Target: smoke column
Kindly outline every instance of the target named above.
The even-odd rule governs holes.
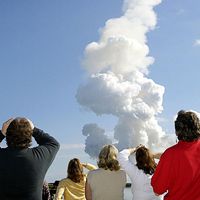
[[[120,149],[137,145],[141,143],[151,148],[161,143],[161,138],[167,137],[159,125],[156,116],[163,111],[162,103],[164,91],[164,87],[155,83],[152,79],[148,78],[148,67],[154,62],[154,58],[149,56],[149,49],[147,45],[147,39],[146,35],[148,31],[154,29],[157,21],[156,15],[153,8],[161,2],[161,0],[125,0],[123,7],[123,16],[108,20],[101,31],[99,41],[88,44],[85,49],[84,56],[83,65],[89,76],[86,84],[80,86],[77,92],[76,98],[80,105],[88,109],[97,115],[110,114],[117,117],[118,122],[114,128],[114,138],[118,141],[117,146]],[[106,135],[104,130],[93,124],[87,124],[87,128],[89,127],[90,131],[87,131],[85,127],[83,129],[83,135],[87,136],[86,143],[86,151],[91,157],[95,157],[94,152],[99,153],[94,149],[110,142]]]
[[[83,135],[87,136],[85,143],[85,152],[89,154],[92,158],[95,158],[99,153],[102,147],[103,146],[107,144],[111,144],[112,142],[112,140],[107,137],[104,133],[105,133],[105,130],[97,126],[99,125],[96,124],[85,124],[82,131]]]

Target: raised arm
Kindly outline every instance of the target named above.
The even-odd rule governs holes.
[[[37,152],[38,152],[39,148],[41,151],[41,157],[44,153],[44,155],[47,159],[47,155],[48,155],[52,158],[54,158],[56,154],[59,149],[60,146],[57,140],[53,137],[48,134],[43,132],[41,129],[35,128],[34,127],[33,134],[34,135],[32,135],[36,141],[39,145],[39,146],[33,149]]]
[[[89,170],[93,170],[97,169],[97,167],[89,163],[82,163],[82,166],[87,169]]]
[[[117,157],[121,167],[123,168],[121,169],[124,169],[129,176],[130,177],[134,178],[132,177],[134,176],[137,169],[135,168],[137,168],[129,159],[130,154],[134,153],[136,149],[135,148],[131,148],[129,149],[125,149],[120,152],[119,152]]]
[[[53,137],[46,133],[42,130],[38,128],[35,127],[33,131],[33,135],[32,135],[36,141],[39,145],[39,146],[43,145],[41,146],[45,146],[49,147],[50,146],[55,148],[59,148],[59,144],[57,140]]]
[[[13,120],[13,118],[10,118],[10,119],[3,123],[2,128],[2,130],[0,132],[0,142],[5,138],[7,130],[8,127]]]
[[[153,153],[153,158],[156,159],[160,159],[160,158],[162,154],[161,152],[157,153]]]

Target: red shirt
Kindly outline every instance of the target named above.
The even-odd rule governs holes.
[[[188,142],[180,141],[175,145],[167,149],[162,155],[151,181],[152,186],[155,193],[160,194],[167,192],[164,198],[166,200],[200,200],[200,140],[196,140],[198,141]]]

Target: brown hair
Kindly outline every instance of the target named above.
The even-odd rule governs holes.
[[[71,179],[73,182],[78,183],[79,183],[79,182],[84,180],[83,169],[82,165],[81,164],[79,159],[75,158],[71,160],[70,161],[68,165],[68,169],[67,171],[68,175],[67,178]]]
[[[175,128],[176,134],[179,140],[188,141],[188,142],[196,140],[200,137],[200,120],[195,112],[189,111],[185,111],[181,110],[180,112],[179,110],[177,117],[175,121]]]
[[[32,137],[32,135],[33,131],[29,122],[26,118],[15,118],[10,124],[7,129],[6,136],[6,140],[8,147],[21,148],[19,149],[27,148],[31,145]]]
[[[145,174],[149,174],[152,175],[155,171],[157,165],[155,161],[154,160],[153,156],[150,151],[146,147],[142,146],[143,147],[138,148],[136,152],[136,159],[137,163],[136,165],[138,168],[139,169],[143,170]]]
[[[121,168],[120,167],[119,163],[117,159],[117,155],[118,151],[115,146],[111,145],[107,145],[103,147],[99,155],[99,159],[98,164],[97,162],[99,168],[102,168],[106,170],[108,169],[112,171],[117,171]]]

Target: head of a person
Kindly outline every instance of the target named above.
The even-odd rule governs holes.
[[[84,180],[83,169],[83,167],[79,159],[75,158],[71,160],[70,160],[68,164],[68,168],[67,171],[68,175],[67,178],[71,179],[73,182],[78,183]]]
[[[116,147],[112,145],[107,145],[103,147],[99,154],[99,158],[98,163],[97,162],[99,168],[102,168],[106,170],[117,171],[120,169],[120,166],[118,161],[117,158],[118,151]]]
[[[139,147],[136,151],[136,160],[137,164],[135,165],[139,168],[138,169],[144,170],[142,171],[146,174],[148,174],[152,175],[155,171],[157,165],[153,157],[153,155],[150,151],[149,149],[144,146]]]
[[[184,111],[182,110],[178,112],[177,117],[175,121],[175,128],[176,134],[179,140],[190,142],[196,140],[200,137],[200,120],[196,113],[191,111]]]
[[[6,136],[6,140],[8,147],[17,148],[22,149],[27,148],[31,145],[32,139],[32,135],[33,131],[31,126],[29,122],[26,118],[21,118],[17,117],[19,118],[15,118],[9,125],[7,129]]]

